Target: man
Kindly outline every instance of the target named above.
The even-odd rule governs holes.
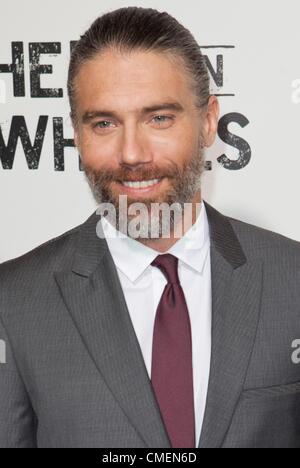
[[[100,206],[115,209],[115,217],[99,216],[98,210],[83,224],[17,259],[4,263],[0,268],[0,305],[2,356],[0,367],[0,447],[187,447],[300,447],[300,366],[297,351],[300,335],[300,244],[280,235],[223,215],[201,198],[201,175],[204,169],[204,148],[212,145],[216,136],[219,111],[217,98],[209,94],[209,79],[203,56],[193,36],[168,14],[149,9],[130,7],[108,13],[97,19],[76,44],[69,67],[68,88],[76,142],[89,183]],[[162,214],[151,210],[158,203],[173,209]]]

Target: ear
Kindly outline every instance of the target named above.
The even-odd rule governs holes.
[[[69,115],[69,117],[73,127],[74,137],[74,143],[77,149],[78,148],[79,150],[79,134],[78,129],[74,116],[72,114],[72,110]]]
[[[77,148],[78,150],[79,148],[79,136],[78,131],[74,125],[74,141],[75,145]]]
[[[216,96],[210,96],[205,113],[204,117],[203,130],[203,134],[205,145],[206,147],[210,147],[214,142],[217,134],[219,117],[220,111],[219,102]]]

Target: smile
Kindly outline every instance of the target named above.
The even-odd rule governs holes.
[[[151,187],[159,183],[161,179],[151,179],[153,180],[139,181],[135,182],[129,181],[123,181],[122,184],[123,186],[135,189],[142,189],[146,188]]]
[[[160,187],[163,182],[164,177],[159,179],[144,180],[136,181],[123,181],[119,180],[117,183],[119,186],[119,190],[125,194],[132,196],[146,196],[150,194],[153,195]]]

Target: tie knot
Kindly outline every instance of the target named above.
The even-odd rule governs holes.
[[[170,254],[165,254],[161,255],[158,255],[151,264],[151,265],[156,267],[160,269],[166,278],[168,283],[171,284],[180,284],[180,283],[178,275],[178,258]]]

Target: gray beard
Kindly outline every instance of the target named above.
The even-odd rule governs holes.
[[[170,232],[174,231],[180,219],[181,225],[186,209],[185,204],[191,203],[197,191],[201,190],[201,177],[205,169],[205,159],[203,147],[200,147],[198,154],[193,157],[181,172],[177,169],[174,173],[170,189],[168,189],[163,200],[159,202],[155,200],[141,200],[140,202],[147,206],[147,212],[142,213],[138,216],[140,224],[139,234],[134,236],[134,240],[153,239],[159,239],[163,237],[168,237]],[[117,230],[130,237],[133,237],[130,227],[136,216],[125,213],[120,209],[120,205],[111,192],[105,185],[106,179],[105,173],[98,171],[83,165],[86,177],[96,202],[100,205],[105,203],[113,205],[116,216],[112,217],[108,215],[106,218]],[[163,215],[157,208],[155,211],[151,210],[151,204],[162,203],[169,207],[169,213],[167,217]],[[128,203],[128,208],[134,203]]]

